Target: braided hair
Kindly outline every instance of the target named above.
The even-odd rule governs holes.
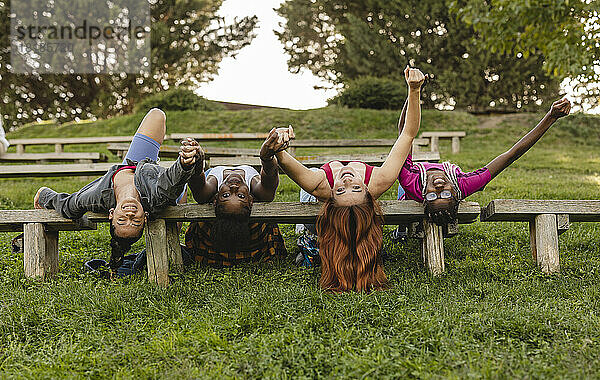
[[[130,237],[126,238],[117,236],[114,226],[111,222],[110,224],[109,231],[110,231],[111,241],[110,239],[111,254],[109,264],[110,269],[114,271],[121,266],[123,262],[123,258],[130,249],[132,245],[140,239],[143,233],[143,230],[141,230],[139,236]]]

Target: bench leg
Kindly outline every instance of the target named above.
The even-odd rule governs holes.
[[[459,153],[460,151],[460,138],[458,137],[452,137],[452,153]]]
[[[560,269],[559,260],[558,237],[558,228],[556,215],[552,214],[542,214],[536,216],[534,221],[530,222],[530,241],[533,258],[544,273],[557,273]]]
[[[167,230],[165,221],[162,219],[158,219],[146,223],[145,228],[148,278],[151,283],[154,283],[165,287],[169,285],[169,281],[168,272],[169,268],[168,261],[168,249]]]
[[[56,144],[55,145],[55,153],[62,153],[63,151],[63,145],[59,143],[58,143]]]
[[[178,226],[176,222],[166,222],[167,242],[167,247],[169,267],[176,271],[181,271],[183,268],[183,262],[181,253],[181,249],[179,241],[179,230]]]
[[[436,136],[432,136],[430,139],[430,144],[431,152],[438,152],[439,150],[439,138]]]
[[[58,273],[58,231],[45,231],[43,223],[27,223],[23,225],[24,233],[24,271],[27,278],[44,278]]]
[[[422,252],[424,263],[430,274],[436,276],[441,274],[445,271],[443,239],[443,227],[437,225],[424,219],[423,223],[424,235],[422,242]]]
[[[18,154],[22,154],[25,153],[25,146],[21,144],[18,144],[16,147],[16,151]]]

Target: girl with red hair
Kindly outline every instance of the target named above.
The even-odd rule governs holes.
[[[276,154],[280,168],[305,191],[324,203],[317,219],[316,229],[319,237],[319,252],[322,268],[320,284],[323,289],[336,292],[356,290],[365,291],[384,289],[389,285],[378,254],[381,247],[383,218],[381,210],[376,200],[392,186],[398,176],[411,147],[420,125],[420,89],[426,77],[419,70],[407,67],[404,72],[408,88],[408,101],[405,127],[392,148],[387,158],[381,167],[374,167],[359,161],[331,161],[317,170],[311,170],[303,165],[283,149]],[[294,135],[293,128],[278,130],[283,147]]]

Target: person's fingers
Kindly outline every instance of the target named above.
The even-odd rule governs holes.
[[[289,130],[290,138],[294,139],[295,137],[295,135],[294,130],[292,125],[289,125],[288,128]]]

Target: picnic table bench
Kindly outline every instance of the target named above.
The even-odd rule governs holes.
[[[97,176],[105,174],[115,163],[95,163],[93,164],[73,164],[51,165],[10,165],[0,166],[0,178],[54,177],[71,176]],[[379,165],[383,163],[385,159],[386,155],[352,156],[339,155],[330,157],[309,156],[297,157],[304,164],[311,167],[317,167],[332,160],[360,159],[372,165]],[[214,157],[207,160],[210,167],[218,166],[249,165],[257,168],[261,167],[260,157]],[[421,152],[413,156],[413,161],[439,161],[440,157],[438,152]],[[173,161],[160,161],[159,165],[166,167],[172,165]]]
[[[554,273],[560,271],[558,236],[569,229],[570,222],[600,222],[600,200],[538,200],[516,199],[498,199],[490,202],[481,212],[481,221],[486,222],[506,221],[521,222],[528,222],[530,231],[530,246],[533,258],[544,273]]]
[[[431,151],[439,151],[439,139],[452,139],[452,153],[460,153],[460,138],[465,137],[467,132],[461,131],[430,131],[428,132],[421,132],[420,138],[430,139],[430,147]]]
[[[15,232],[24,231],[24,266],[25,276],[29,278],[39,277],[43,278],[56,273],[58,269],[58,243],[59,231],[75,231],[96,229],[96,224],[84,218],[74,221],[61,217],[55,210],[0,210],[0,232]]]
[[[80,163],[89,163],[102,161],[106,161],[107,159],[106,155],[96,152],[64,152],[58,153],[53,152],[49,153],[0,153],[0,162],[33,162],[42,163],[52,161],[76,161]]]

